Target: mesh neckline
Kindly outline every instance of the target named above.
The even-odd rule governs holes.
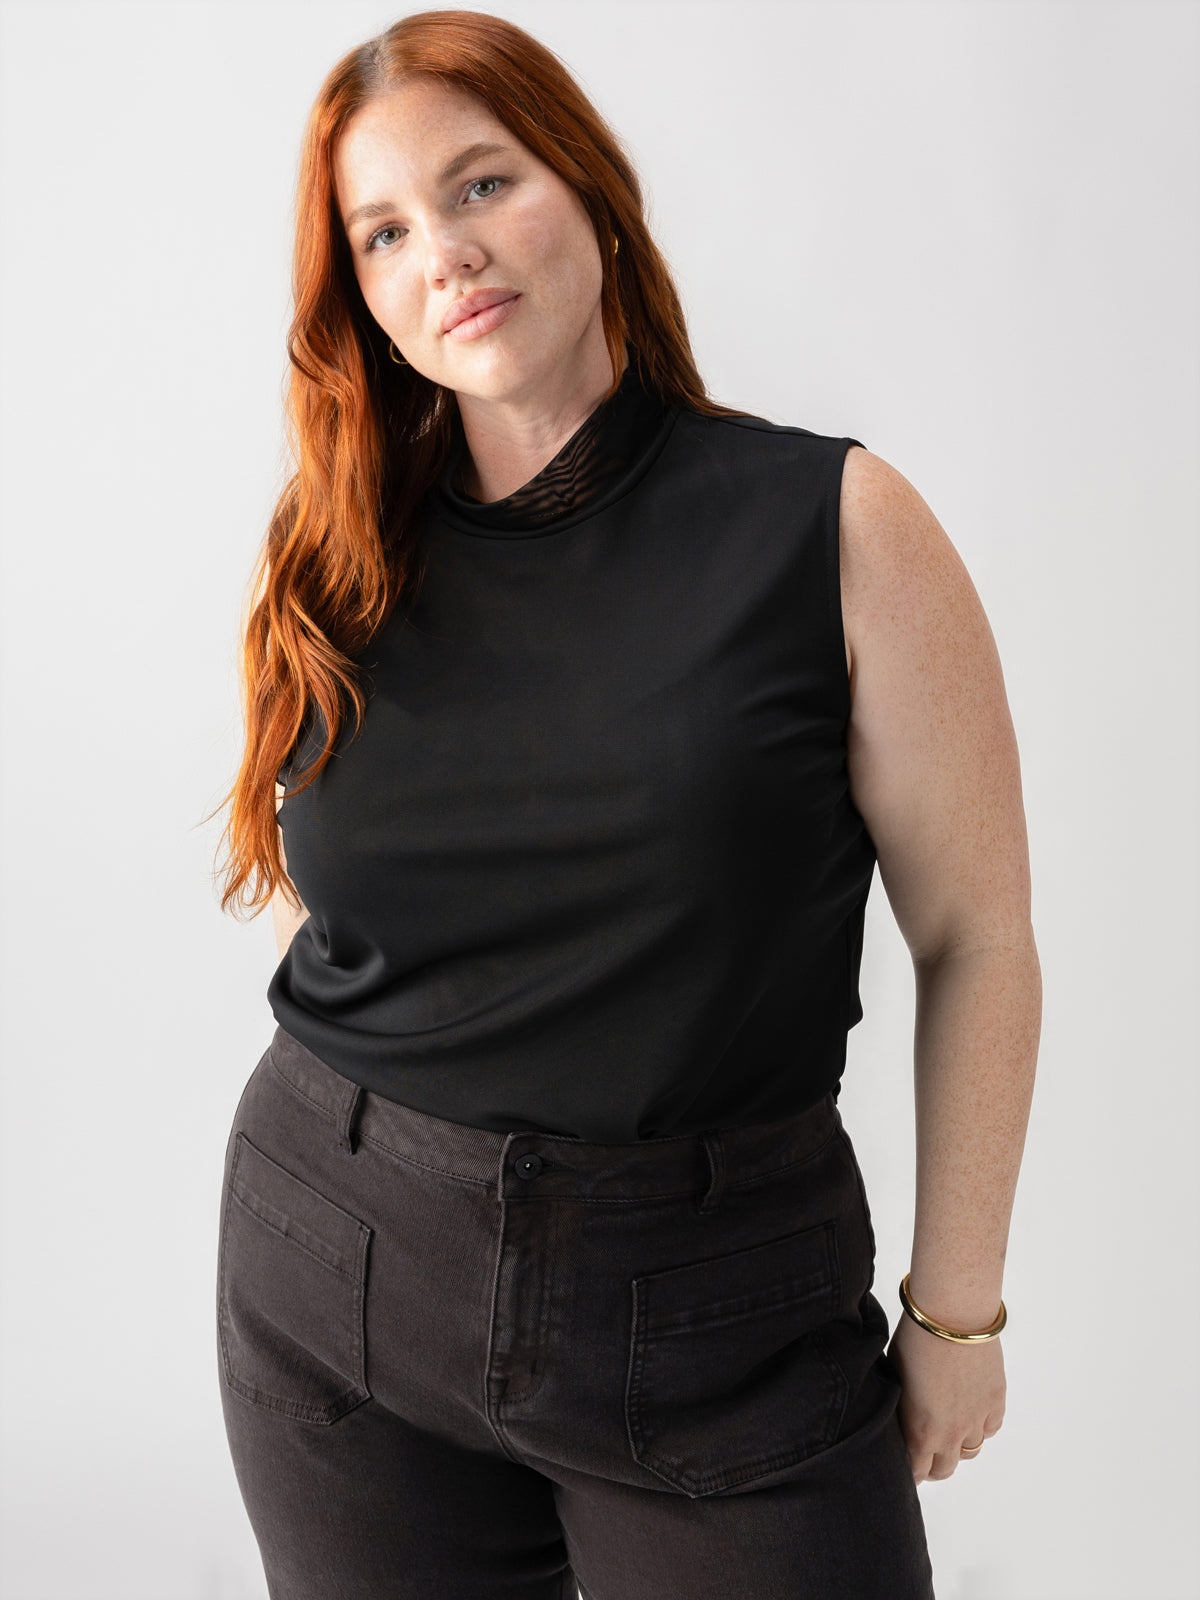
[[[524,529],[545,531],[561,520],[572,518],[607,491],[626,474],[658,434],[668,407],[641,383],[634,361],[629,361],[615,395],[595,408],[549,463],[536,476],[504,499],[486,503],[474,499],[460,487],[459,475],[465,452],[465,438],[460,420],[455,417],[450,451],[435,487],[436,498],[461,521],[485,531],[515,532]]]

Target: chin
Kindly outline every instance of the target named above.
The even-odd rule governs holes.
[[[455,370],[441,381],[459,395],[481,401],[500,402],[526,395],[552,374],[555,365],[552,361],[530,359],[511,349],[499,349],[478,353],[485,358],[475,363],[455,363]]]

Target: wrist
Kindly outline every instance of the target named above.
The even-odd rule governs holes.
[[[927,1317],[947,1327],[965,1331],[972,1331],[988,1327],[997,1315],[1002,1301],[1002,1288],[1000,1280],[967,1282],[933,1274],[920,1277],[915,1267],[908,1277],[908,1292],[911,1299]]]

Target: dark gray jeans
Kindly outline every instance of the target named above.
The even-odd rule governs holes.
[[[832,1096],[799,1116],[767,1126],[609,1146],[538,1132],[495,1133],[436,1118],[358,1088],[280,1028],[244,1088],[229,1138],[222,1195],[216,1295],[221,1399],[233,1462],[273,1600],[564,1600],[589,1600],[931,1600],[933,1592],[922,1517],[896,1410],[900,1385],[885,1353],[888,1319],[871,1292],[875,1244],[858,1164]]]

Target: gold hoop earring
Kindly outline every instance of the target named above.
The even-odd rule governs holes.
[[[619,248],[619,238],[614,236],[613,241],[613,251],[615,255]]]
[[[410,363],[396,354],[393,341],[389,338],[389,354],[394,363],[401,365],[409,365]]]

